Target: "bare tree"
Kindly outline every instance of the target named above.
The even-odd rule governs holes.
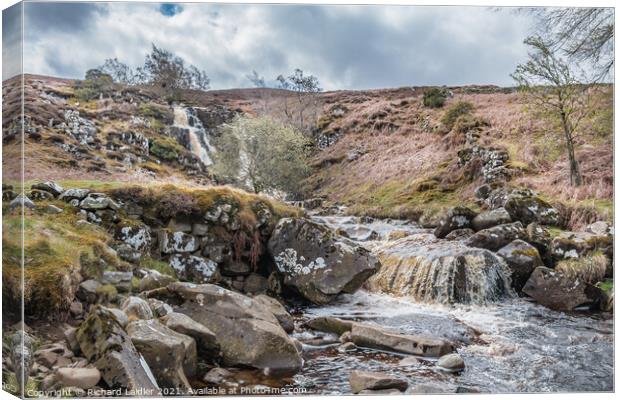
[[[531,8],[530,11],[538,17],[538,34],[542,36],[550,49],[554,51],[560,51],[572,61],[579,62],[591,62],[596,73],[593,80],[600,80],[608,76],[614,65],[614,8]]]
[[[559,121],[563,134],[569,161],[570,177],[571,186],[579,186],[583,182],[575,154],[575,140],[580,123],[589,111],[588,103],[590,86],[579,81],[567,63],[556,55],[554,51],[539,37],[529,37],[523,42],[533,48],[529,55],[529,60],[524,64],[518,65],[515,71],[511,76],[515,79],[521,89],[527,94],[534,105]]]
[[[99,70],[111,76],[114,82],[118,83],[131,85],[136,83],[136,77],[135,73],[128,65],[121,62],[116,58],[106,59],[103,65],[97,68]]]
[[[318,94],[321,90],[318,79],[315,75],[305,75],[301,69],[295,69],[294,73],[285,78],[283,75],[279,75],[276,79],[279,83],[280,88],[292,91],[296,94],[297,104],[297,121],[294,121],[293,110],[291,110],[288,103],[288,99],[285,98],[284,111],[288,119],[295,123],[300,130],[307,132],[309,127],[306,126],[305,115],[307,111],[313,112],[316,120]]]

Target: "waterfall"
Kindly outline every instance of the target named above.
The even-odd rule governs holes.
[[[200,120],[196,115],[195,109],[179,106],[174,106],[174,124],[173,126],[187,131],[188,135],[188,140],[189,150],[201,160],[206,167],[213,163],[209,154],[215,151],[215,148],[209,143],[209,137]]]
[[[433,235],[417,234],[388,244],[376,253],[382,264],[380,271],[368,280],[367,285],[371,291],[382,292],[403,296],[409,296],[422,302],[483,304],[514,296],[510,283],[510,273],[504,261],[493,253],[487,250],[467,247],[458,242],[446,241],[438,241]]]

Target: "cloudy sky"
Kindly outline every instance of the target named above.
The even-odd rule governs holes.
[[[25,3],[24,72],[72,78],[83,78],[84,71],[101,64],[107,58],[117,58],[133,67],[141,64],[152,43],[170,50],[208,73],[214,89],[251,86],[245,76],[254,69],[268,81],[280,74],[287,75],[297,67],[317,76],[324,89],[353,89],[406,86],[410,85],[513,84],[509,75],[518,63],[525,59],[527,52],[522,42],[530,30],[532,22],[527,15],[481,7],[242,5],[137,3]],[[3,19],[3,55],[15,47],[18,18],[11,18],[6,10]],[[3,80],[16,71],[4,63]]]

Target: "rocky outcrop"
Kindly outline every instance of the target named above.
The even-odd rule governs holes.
[[[88,317],[81,325],[76,333],[76,337],[82,352],[98,369],[107,385],[112,388],[124,388],[130,390],[143,390],[147,393],[158,393],[158,387],[149,367],[134,346],[130,338],[125,332],[112,313],[100,307],[92,307]]]
[[[562,232],[551,240],[550,247],[550,251],[555,260],[560,260],[570,258],[577,258],[589,251],[595,250],[599,250],[606,254],[610,259],[613,258],[613,236],[608,234],[602,235],[598,235],[593,233],[583,232],[567,232]]]
[[[367,278],[376,272],[379,266],[378,262],[368,250],[356,244],[350,240],[337,235],[327,226],[302,218],[284,218],[278,223],[269,241],[268,248],[275,261],[278,271],[283,277],[284,284],[295,288],[307,299],[317,304],[324,304],[329,302],[341,293],[353,293],[365,282]]]
[[[538,267],[533,272],[521,291],[533,298],[539,303],[549,308],[556,310],[564,310],[569,311],[583,304],[589,303],[596,300],[589,295],[586,282],[580,279],[576,279],[569,277],[562,273],[545,267]]]
[[[472,221],[476,215],[476,213],[467,207],[459,206],[451,209],[440,219],[439,223],[434,232],[435,236],[438,238],[444,238],[451,232],[458,229],[471,228]]]
[[[169,264],[174,270],[177,276],[182,280],[198,283],[213,283],[219,280],[218,266],[214,261],[197,256],[184,254],[175,254],[169,259]]]
[[[496,251],[513,241],[519,239],[523,239],[527,238],[525,230],[520,222],[513,223],[500,225],[478,231],[464,242],[467,246],[487,249],[492,251]]]
[[[380,271],[369,279],[367,285],[370,290],[380,292],[391,293],[401,296],[413,296],[417,301],[448,303],[466,303],[481,304],[495,301],[512,296],[509,280],[510,272],[502,258],[487,250],[468,247],[461,242],[439,240],[429,234],[415,234],[392,243],[379,250],[378,256],[382,265]]]
[[[233,366],[246,366],[260,369],[268,375],[275,374],[293,374],[301,369],[303,362],[293,343],[269,309],[253,299],[211,284],[198,285],[178,282],[168,286],[169,290],[179,296],[185,301],[177,311],[190,317],[214,333],[220,345],[224,365]]]

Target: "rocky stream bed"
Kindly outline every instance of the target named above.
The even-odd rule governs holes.
[[[29,198],[13,196],[8,212],[22,203],[29,213],[77,214],[79,230],[106,227],[115,234],[105,266],[120,256],[117,270],[69,272],[65,303],[59,303],[60,317],[37,318],[36,304],[27,305],[26,333],[9,325],[12,336],[4,338],[3,365],[19,381],[21,359],[29,382],[36,382],[30,396],[58,394],[69,396],[161,395],[338,394],[613,391],[613,298],[598,284],[611,279],[612,228],[604,223],[593,224],[586,232],[565,232],[551,238],[544,224],[554,213],[532,197],[505,196],[502,206],[478,214],[460,206],[449,211],[432,229],[413,222],[307,212],[303,216],[274,218],[275,208],[258,197],[244,200],[237,192],[190,192],[207,203],[196,217],[161,217],[159,194],[132,189],[129,196],[63,188],[48,182],[34,186]],[[140,265],[141,259],[155,256],[174,271],[175,278]],[[39,206],[35,203],[57,198],[62,208],[55,205]]]

